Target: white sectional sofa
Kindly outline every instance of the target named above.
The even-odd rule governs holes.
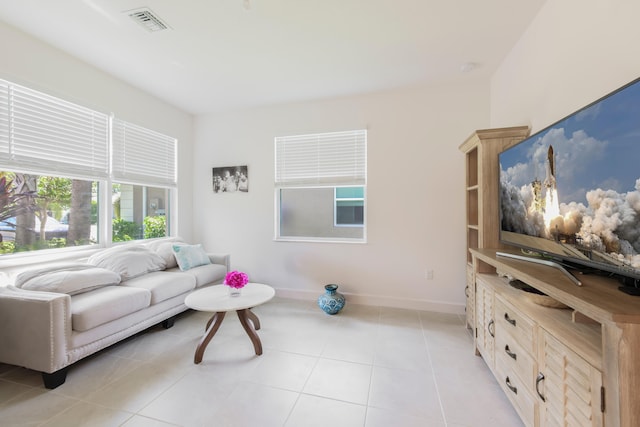
[[[230,256],[226,254],[205,254],[200,245],[189,245],[176,238],[148,243],[119,246],[101,250],[82,260],[51,263],[28,268],[19,273],[12,273],[12,283],[0,288],[0,362],[24,367],[42,372],[45,388],[54,388],[64,383],[69,365],[134,334],[160,323],[166,328],[173,326],[173,317],[186,310],[185,297],[196,288],[222,283],[229,268]]]

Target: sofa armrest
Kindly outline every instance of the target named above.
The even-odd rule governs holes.
[[[0,344],[0,362],[24,367],[47,373],[55,372],[67,365],[67,352],[68,344],[71,333],[71,323],[70,296],[66,294],[23,290],[10,285],[5,287],[0,287]]]
[[[230,269],[230,254],[219,254],[209,253],[207,254],[212,263],[217,264],[223,265],[226,267],[227,273]]]

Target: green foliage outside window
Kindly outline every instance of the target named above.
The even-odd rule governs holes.
[[[6,241],[8,242],[0,242],[0,254],[9,254],[14,252],[15,248],[15,244],[11,241]]]
[[[48,240],[36,240],[34,243],[25,245],[16,245],[15,242],[4,242],[0,243],[0,254],[4,254],[33,251],[45,249],[63,248],[66,247],[66,238],[53,238]]]
[[[121,219],[114,219],[112,225],[112,241],[117,242],[134,240],[139,238],[142,233],[141,227],[134,222]]]
[[[112,239],[114,242],[123,241],[137,240],[142,238],[146,239],[164,237],[166,236],[166,216],[148,216],[144,218],[142,227],[134,222],[121,219],[114,219],[112,227]]]
[[[72,194],[72,183],[71,179],[49,176],[39,176],[37,180],[37,193],[38,197],[36,201],[39,217],[42,218],[47,216],[49,212],[53,212],[55,217],[59,218],[64,208],[70,206]]]
[[[146,239],[164,237],[166,236],[166,216],[148,216],[143,219],[144,229],[144,238]]]

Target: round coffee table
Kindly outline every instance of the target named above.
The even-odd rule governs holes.
[[[250,309],[266,302],[273,298],[276,290],[267,285],[256,283],[249,283],[242,288],[240,296],[230,296],[228,285],[216,285],[195,291],[187,296],[184,303],[188,307],[195,310],[214,313],[207,323],[205,332],[197,347],[194,357],[194,363],[199,364],[202,360],[205,349],[219,328],[225,316],[228,311],[236,311],[241,324],[254,345],[256,355],[262,355],[262,344],[255,330],[260,330],[260,323],[258,318]]]

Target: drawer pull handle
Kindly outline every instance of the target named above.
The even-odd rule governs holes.
[[[512,358],[512,359],[517,360],[517,354],[512,352],[507,344],[506,346],[505,344],[505,350],[506,354]]]
[[[514,326],[516,326],[516,320],[509,317],[508,313],[505,312],[504,317],[507,322]]]
[[[491,337],[495,338],[495,322],[492,318],[489,323],[488,322],[487,329]]]
[[[546,402],[546,398],[541,394],[539,389],[539,385],[545,378],[544,374],[540,372],[539,372],[537,376],[535,385],[536,391],[538,395],[543,402]]]
[[[507,376],[505,380],[505,382],[508,388],[515,394],[517,394],[517,387],[511,385],[509,377]]]
[[[465,295],[468,299],[469,297],[469,288],[468,284],[465,288]]]

